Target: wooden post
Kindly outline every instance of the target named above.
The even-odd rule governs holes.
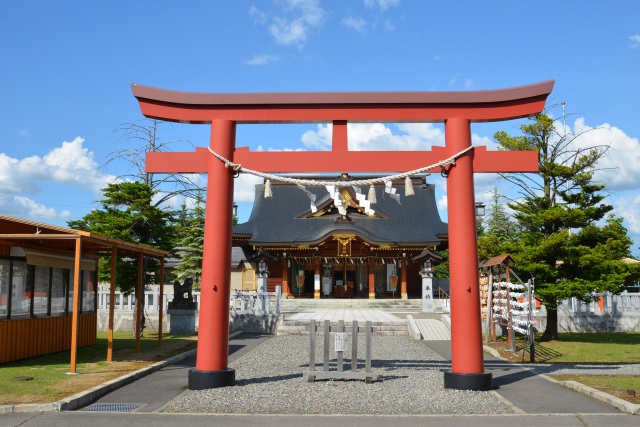
[[[135,330],[135,352],[140,353],[141,318],[143,307],[144,292],[143,285],[143,254],[141,251],[138,255],[138,273],[137,292],[136,307]]]
[[[510,271],[508,263],[505,270],[505,279],[507,284],[506,295],[506,299],[508,318],[508,341],[512,352],[515,353],[516,351],[515,334],[513,328],[513,318],[511,310],[511,305],[510,286],[509,288],[510,280]]]
[[[374,258],[369,256],[368,261],[368,283],[369,295],[369,299],[375,299],[375,275]]]
[[[164,259],[164,254],[160,257],[159,288],[160,291],[158,301],[158,314],[159,318],[158,327],[158,347],[161,348],[162,346],[163,324],[163,316],[164,300],[163,296],[164,290],[164,266],[165,268]]]
[[[111,252],[111,276],[110,283],[109,306],[108,342],[107,357],[107,362],[112,362],[113,352],[113,344],[114,310],[115,298],[116,276],[117,252],[117,247],[113,245]]]
[[[286,299],[289,295],[291,291],[290,292],[289,279],[289,271],[288,262],[291,262],[290,261],[283,257],[283,272],[282,293],[282,297]]]
[[[76,240],[74,267],[74,281],[73,286],[74,290],[72,308],[72,322],[71,339],[70,374],[76,374],[77,348],[78,338],[79,304],[80,299],[79,296],[80,291],[81,269],[82,240],[79,236]]]
[[[402,258],[401,277],[401,282],[400,291],[401,299],[408,299],[407,288],[407,277],[406,273],[407,269],[407,262],[406,258]]]

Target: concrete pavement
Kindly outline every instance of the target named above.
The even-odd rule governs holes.
[[[485,369],[493,374],[494,390],[488,392],[496,394],[517,413],[510,415],[433,415],[409,416],[313,415],[217,415],[203,414],[193,415],[160,413],[166,405],[186,389],[188,370],[196,364],[193,353],[168,365],[100,397],[95,403],[108,408],[110,404],[112,412],[65,411],[60,412],[50,411],[17,412],[0,414],[0,427],[17,427],[64,426],[84,424],[100,427],[174,426],[178,424],[187,424],[194,427],[209,425],[236,426],[258,423],[263,426],[318,426],[339,424],[372,427],[393,425],[397,427],[430,424],[441,426],[467,426],[471,423],[481,426],[502,427],[517,425],[521,427],[546,425],[553,426],[609,427],[613,425],[623,427],[640,425],[640,417],[588,396],[566,388],[547,378],[485,353]],[[230,362],[257,347],[270,337],[254,335],[241,335],[230,339]],[[442,369],[450,368],[451,341],[431,341],[422,343],[445,358]],[[117,412],[130,402],[141,404],[131,412]]]

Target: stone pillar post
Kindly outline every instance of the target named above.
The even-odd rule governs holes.
[[[422,302],[423,300],[422,309],[422,313],[434,313],[433,284],[433,272],[424,270],[419,273],[422,278]]]

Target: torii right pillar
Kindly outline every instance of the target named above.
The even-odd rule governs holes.
[[[477,245],[471,245],[469,236],[476,236],[476,223],[473,172],[473,149],[459,158],[448,171],[447,184],[450,267],[450,281],[452,285],[450,290],[451,342],[452,349],[451,372],[444,373],[444,388],[471,390],[490,390],[492,386],[492,374],[484,372],[479,289],[478,258]],[[463,118],[451,118],[445,121],[445,131],[446,147],[449,154],[459,152],[471,146],[470,120]]]

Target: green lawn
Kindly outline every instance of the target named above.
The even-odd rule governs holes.
[[[638,350],[640,342],[640,333],[560,333],[558,341],[537,342],[537,347],[542,351],[546,349],[559,353],[549,362],[594,363],[640,363],[640,354]]]
[[[162,348],[157,347],[157,334],[144,332],[145,337],[141,339],[141,353],[135,353],[135,340],[131,332],[116,332],[114,338],[113,363],[106,363],[107,347],[107,332],[99,332],[96,345],[78,349],[76,375],[69,375],[70,367],[70,352],[66,351],[17,361],[0,365],[0,398],[0,405],[26,403],[44,403],[56,401],[120,376],[195,347],[197,342],[197,336],[179,336],[163,334]]]
[[[557,341],[540,342],[537,335],[535,348],[537,363],[609,363],[636,364],[640,363],[640,333],[561,333]],[[640,376],[622,376],[582,375],[578,376],[549,374],[549,376],[560,381],[576,381],[603,391],[634,403],[640,403]],[[529,362],[528,341],[519,338],[516,346],[518,350],[516,354],[506,350],[506,338],[502,337],[498,343],[492,343],[491,347],[499,351],[502,357],[514,362]]]

